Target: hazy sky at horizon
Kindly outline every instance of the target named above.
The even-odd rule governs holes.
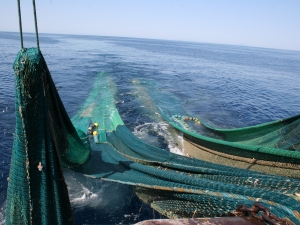
[[[238,45],[294,50],[300,51],[300,31],[299,27],[300,15],[300,0],[294,0],[147,0],[59,0],[36,0],[38,27],[40,33],[69,34],[75,34],[130,37],[175,40]],[[15,32],[19,31],[17,0],[1,0],[0,15],[0,31],[10,31]],[[23,32],[34,32],[34,27],[32,7],[32,0],[21,0]]]

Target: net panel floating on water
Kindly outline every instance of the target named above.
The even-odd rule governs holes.
[[[66,185],[63,176],[61,166],[69,167],[90,177],[126,184],[142,188],[143,199],[161,212],[171,217],[190,217],[192,211],[198,216],[222,216],[232,214],[239,204],[245,204],[249,206],[258,201],[270,208],[274,214],[280,217],[287,217],[295,223],[299,224],[300,216],[300,204],[297,200],[300,184],[299,179],[270,175],[253,171],[235,168],[177,155],[150,145],[135,137],[124,124],[114,104],[115,85],[107,74],[101,73],[97,77],[90,95],[79,112],[72,119],[71,123],[60,99],[42,55],[37,49],[24,49],[19,54],[15,62],[16,84],[16,114],[17,120],[7,198],[6,220],[8,224],[21,222],[45,224],[52,220],[56,224],[64,224],[73,223],[73,217],[70,207]],[[99,125],[92,128],[99,133],[99,143],[95,143],[93,136],[86,137],[85,133],[90,125],[95,123]],[[160,200],[151,201],[153,192]],[[190,206],[187,211],[186,203]]]

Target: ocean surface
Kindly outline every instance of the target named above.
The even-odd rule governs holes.
[[[153,145],[182,155],[182,137],[166,124],[161,115],[161,111],[168,115],[190,115],[219,128],[231,128],[248,126],[293,116],[300,113],[300,52],[272,49],[202,43],[113,37],[40,34],[40,47],[70,118],[75,115],[89,94],[96,76],[101,71],[110,75],[117,87],[116,104],[125,124],[135,135]],[[133,191],[132,187],[88,178],[66,169],[65,175],[68,186],[76,224],[131,224],[147,219],[164,217],[140,201]],[[4,223],[6,193],[15,123],[14,90],[14,74],[12,66],[20,47],[19,33],[0,32],[0,174],[0,224]],[[24,47],[36,47],[35,34],[24,33]]]

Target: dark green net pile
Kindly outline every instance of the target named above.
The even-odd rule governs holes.
[[[71,168],[90,177],[136,186],[136,192],[140,198],[162,213],[172,218],[187,217],[209,217],[234,215],[235,208],[243,204],[250,206],[255,202],[259,202],[269,208],[272,213],[281,218],[288,218],[296,224],[300,224],[300,204],[297,197],[300,191],[300,183],[299,179],[270,175],[253,171],[235,168],[177,155],[150,145],[136,138],[124,124],[114,104],[115,85],[108,75],[103,73],[98,75],[88,98],[71,122],[65,110],[57,92],[42,54],[35,48],[21,50],[17,57],[14,65],[16,81],[16,127],[7,195],[6,216],[6,224],[70,224],[74,223],[68,195],[68,191],[63,177],[62,166]],[[89,126],[97,122],[99,126],[92,129],[98,133],[97,138],[85,134]],[[96,138],[101,143],[95,143]]]

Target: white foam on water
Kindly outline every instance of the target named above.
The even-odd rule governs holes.
[[[1,203],[0,210],[0,225],[4,225],[5,223],[5,211],[6,199],[3,203],[2,205]]]
[[[124,214],[124,217],[127,218],[133,217],[133,221],[136,221],[140,218],[138,217],[142,214],[136,214],[132,213],[130,214]]]
[[[179,135],[178,134],[177,141],[175,142],[169,142],[168,148],[170,149],[170,152],[180,155],[184,155],[183,148],[183,137]]]
[[[116,211],[124,209],[129,205],[131,201],[131,197],[133,192],[131,188],[125,185],[113,183],[87,177],[82,174],[76,173],[72,171],[65,170],[64,174],[68,186],[71,205],[75,208],[75,211],[83,211],[87,209],[100,210],[106,214],[112,214]]]
[[[135,135],[142,140],[146,142],[155,146],[159,147],[161,143],[161,137],[165,140],[169,150],[174,153],[176,154],[183,155],[183,138],[175,132],[171,132],[174,130],[169,129],[169,125],[167,123],[163,122],[152,122],[150,123],[146,123],[139,125],[134,128],[133,134]]]

